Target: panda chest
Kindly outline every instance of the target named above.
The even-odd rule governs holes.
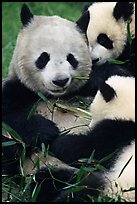
[[[72,103],[61,101],[62,102],[58,102],[54,100],[51,100],[47,102],[49,103],[41,102],[39,103],[37,107],[36,112],[37,113],[48,119],[53,121],[58,127],[62,133],[68,131],[66,132],[73,133],[77,133],[84,132],[89,130],[90,116],[90,115],[82,113],[82,111],[79,111],[84,109],[79,109],[75,104],[73,107]],[[85,112],[87,113],[86,110]]]

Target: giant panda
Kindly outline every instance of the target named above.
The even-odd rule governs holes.
[[[35,180],[32,184],[32,192],[36,186],[41,185],[41,190],[37,198],[37,201],[44,202],[92,202],[92,196],[110,196],[111,200],[116,202],[116,198],[122,198],[118,201],[130,202],[135,200],[135,125],[135,77],[125,77],[116,75],[111,77],[103,83],[100,86],[94,99],[90,106],[90,111],[92,115],[92,119],[90,123],[90,131],[85,134],[81,133],[78,137],[76,134],[68,134],[61,136],[54,140],[54,141],[50,147],[50,151],[59,159],[69,165],[69,168],[62,166],[50,169],[43,165],[37,172],[35,176]],[[92,157],[91,156],[94,150],[94,156],[92,159],[93,163],[87,171],[86,175],[79,182],[78,177],[83,173],[76,163],[76,161],[84,161],[84,159]],[[95,161],[102,161],[101,166],[102,165],[106,168],[93,170]],[[74,190],[70,191],[72,187]],[[86,164],[84,168],[86,170]]]
[[[127,70],[131,75],[135,76],[135,2],[96,2],[91,5],[87,6],[80,18],[77,21],[80,27],[86,31],[87,37],[93,65],[90,79],[92,83],[92,91],[94,88],[93,96],[95,95],[97,90],[98,84],[105,80],[116,72],[118,68],[118,64],[121,64],[121,68]]]
[[[98,2],[94,3],[86,9],[85,9],[83,14],[78,21],[79,23],[86,31],[89,44],[89,47],[91,51],[91,56],[94,64],[98,65],[102,65],[103,64],[109,59],[117,59],[123,61],[129,60],[130,56],[135,58],[135,4],[132,2]],[[127,26],[129,21],[129,30],[131,39],[127,38],[129,37],[128,29]],[[134,73],[135,70],[132,70],[133,68],[132,67],[131,72]]]
[[[54,107],[56,102],[69,105],[80,100],[75,96],[83,95],[88,96],[89,89],[85,89],[86,80],[80,80],[75,77],[88,77],[91,71],[92,63],[84,31],[75,23],[58,16],[39,16],[33,15],[29,8],[26,4],[23,4],[20,15],[22,24],[22,28],[18,36],[15,48],[9,69],[9,74],[7,78],[3,83],[2,94],[2,115],[3,125],[4,129],[8,124],[8,131],[12,132],[15,131],[22,139],[17,140],[14,138],[17,143],[7,147],[3,146],[3,154],[4,162],[8,160],[15,161],[15,152],[17,157],[22,149],[22,144],[24,141],[28,148],[34,146],[42,147],[41,146],[42,141],[46,147],[60,134],[57,125],[62,131],[75,126],[83,126],[87,129],[89,129],[88,125],[89,121],[79,117],[71,110],[68,112],[63,109]],[[13,162],[3,164],[8,174],[16,173],[18,172],[19,160],[15,166]],[[37,103],[42,98],[37,94],[41,94],[46,98],[46,102],[42,100],[39,103],[35,114],[29,115]],[[8,138],[9,134],[4,132],[3,138],[3,142],[8,142],[12,138]],[[75,128],[76,132],[79,128]],[[51,110],[55,109],[54,112]]]

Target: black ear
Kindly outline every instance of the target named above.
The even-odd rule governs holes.
[[[125,21],[127,21],[133,13],[134,11],[133,2],[117,2],[115,8],[114,6],[113,14],[116,20],[118,20],[122,17]]]
[[[29,8],[26,4],[23,4],[22,8],[21,9],[21,14],[20,15],[22,24],[24,25],[22,26],[27,26],[28,24],[29,23],[30,23],[33,18],[33,14],[31,12]]]
[[[107,102],[111,101],[114,97],[115,95],[116,97],[116,92],[115,91],[111,86],[104,82],[105,83],[101,84],[99,89],[105,101]]]
[[[82,10],[82,14],[83,13],[88,10],[88,8],[92,5],[85,5]]]
[[[77,25],[80,29],[80,30],[86,34],[86,33],[88,26],[90,18],[90,15],[88,10],[84,12],[82,16],[78,19],[76,23]]]

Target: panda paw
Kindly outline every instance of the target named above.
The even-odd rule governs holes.
[[[37,115],[33,115],[30,120],[28,120],[26,129],[27,127],[29,137],[25,138],[25,142],[30,145],[35,145],[39,146],[42,143],[44,143],[46,146],[52,143],[59,135],[59,130],[54,122],[51,121],[38,114]],[[31,137],[31,141],[30,139]]]

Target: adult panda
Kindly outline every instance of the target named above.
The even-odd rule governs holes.
[[[121,68],[130,71],[131,75],[135,76],[135,2],[96,2],[91,5],[86,7],[82,15],[77,22],[81,28],[85,30],[88,40],[89,44],[89,48],[91,52],[92,63],[93,63],[91,76],[92,86],[92,90],[94,89],[93,95],[95,95],[97,90],[98,84],[107,79],[111,75],[115,72],[117,72],[117,67],[112,64],[115,63],[121,63]]]
[[[12,60],[10,65],[8,78],[3,83],[2,94],[3,98],[2,105],[2,116],[4,128],[8,126],[8,131],[12,129],[20,136],[27,146],[41,146],[42,141],[47,146],[59,135],[59,131],[55,124],[61,129],[82,125],[82,130],[85,123],[85,129],[88,129],[88,125],[89,121],[72,114],[72,111],[67,112],[61,109],[55,107],[55,103],[60,99],[63,105],[78,101],[78,99],[74,96],[82,95],[89,96],[89,89],[84,89],[86,80],[80,80],[75,77],[88,77],[91,70],[92,63],[84,31],[81,30],[77,24],[57,16],[37,16],[33,15],[28,6],[24,4],[21,10],[21,20],[23,27],[18,36]],[[20,149],[23,146],[17,142],[16,144],[9,146],[3,147],[3,155],[4,161],[15,160],[15,154],[20,154]],[[19,160],[17,160],[17,165],[11,162],[5,165],[4,164],[6,171],[10,174],[18,172]],[[41,99],[37,92],[43,93],[47,103],[41,101],[37,109],[37,114],[32,114],[30,118],[28,116],[37,101]],[[8,137],[5,137],[5,133],[4,131],[3,142],[11,141]]]
[[[119,197],[122,201],[135,201],[135,123],[135,81],[134,77],[112,76],[100,86],[98,91],[90,107],[92,118],[90,125],[91,130],[85,134],[81,134],[78,136],[74,134],[61,136],[56,139],[51,146],[50,151],[55,154],[57,158],[71,165],[78,160],[85,158],[90,158],[91,154],[94,152],[93,162],[93,167],[91,163],[91,174],[89,169],[84,167],[86,173],[84,176],[82,169],[72,168],[66,168],[58,166],[58,168],[53,169],[49,169],[43,166],[36,174],[35,181],[32,185],[32,189],[39,184],[41,185],[41,190],[37,200],[41,202],[72,202],[70,201],[79,202],[89,202],[92,200],[92,196],[105,195],[112,197],[114,200]],[[102,165],[106,168],[100,171],[93,170],[94,166],[94,161],[102,161],[102,163],[96,163]],[[78,180],[83,175],[82,179]]]

